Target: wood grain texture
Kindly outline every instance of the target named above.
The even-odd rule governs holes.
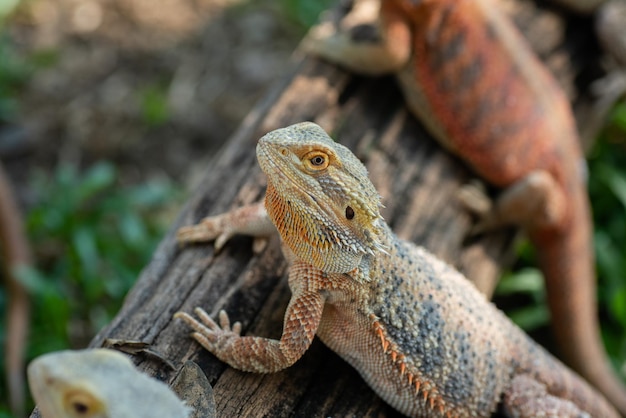
[[[473,220],[457,201],[456,194],[473,176],[457,159],[444,152],[430,137],[416,119],[407,113],[401,96],[392,78],[370,79],[355,77],[331,65],[305,57],[243,121],[239,129],[207,166],[201,185],[186,205],[137,281],[116,318],[93,339],[91,346],[98,347],[107,338],[145,341],[178,369],[189,359],[199,363],[213,386],[217,413],[220,417],[243,416],[397,416],[396,412],[382,402],[346,363],[316,340],[301,360],[287,370],[269,375],[249,374],[230,369],[204,350],[189,337],[189,330],[182,322],[171,319],[175,312],[201,306],[215,317],[219,309],[225,309],[233,321],[242,321],[244,334],[279,338],[289,294],[285,275],[286,267],[276,238],[259,255],[252,254],[250,238],[236,237],[217,255],[210,244],[181,247],[174,240],[176,228],[263,198],[265,180],[255,160],[255,142],[267,131],[306,120],[317,122],[337,140],[350,148],[365,163],[385,205],[383,217],[401,237],[418,243],[455,266],[472,279],[492,281],[510,261],[514,231],[508,230],[477,237],[468,237]],[[557,53],[564,57],[566,74],[580,74],[583,70],[577,57],[585,52],[563,34],[550,33],[550,38],[563,41],[543,54],[549,62]],[[139,368],[165,381],[172,381],[178,374],[151,357],[135,356]],[[537,40],[548,39],[537,35],[536,30],[558,31],[561,26],[528,24]],[[540,19],[546,12],[533,8],[533,16]],[[564,80],[574,92],[573,78]]]

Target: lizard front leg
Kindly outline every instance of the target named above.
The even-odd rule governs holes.
[[[235,209],[229,212],[214,216],[205,218],[195,225],[180,228],[177,233],[177,238],[180,243],[185,243],[202,242],[215,240],[214,248],[219,251],[228,240],[233,236],[237,234],[250,235],[261,240],[255,240],[254,248],[256,253],[261,249],[265,238],[277,232],[275,228],[268,216],[263,201],[254,204]]]
[[[411,50],[410,31],[401,12],[395,10],[395,6],[379,0],[359,0],[353,2],[351,12],[338,24],[327,20],[313,27],[302,42],[301,47],[307,52],[340,64],[356,72],[374,75],[380,75],[395,72],[408,62]],[[383,24],[380,19],[380,7],[387,7],[392,9],[385,14],[386,20]]]
[[[177,312],[174,317],[184,320],[194,331],[193,338],[222,361],[239,370],[261,373],[272,373],[290,366],[301,357],[309,347],[316,333],[321,319],[325,298],[324,293],[318,289],[311,290],[307,285],[293,289],[293,294],[285,314],[282,337],[278,340],[260,337],[240,336],[241,324],[237,321],[231,328],[229,318],[224,310],[219,313],[219,325],[201,308],[194,309],[199,321],[185,312]],[[322,275],[320,271],[309,266],[303,265],[290,270],[290,283],[318,283]]]

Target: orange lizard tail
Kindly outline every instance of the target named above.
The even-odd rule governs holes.
[[[539,232],[531,233],[531,238],[538,250],[539,260],[543,271],[546,276],[546,284],[554,332],[557,342],[565,361],[600,391],[619,411],[622,416],[626,416],[626,387],[612,369],[603,346],[598,323],[593,251],[591,244],[591,230],[590,223],[576,221],[588,216],[589,209],[586,199],[579,199],[571,207],[580,208],[578,216],[573,216],[571,223],[574,227],[564,228],[559,232]]]

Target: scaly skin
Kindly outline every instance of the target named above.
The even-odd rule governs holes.
[[[602,392],[626,416],[626,389],[611,369],[602,344],[598,325],[593,250],[591,244],[591,221],[584,177],[584,163],[570,106],[559,86],[540,62],[508,19],[488,0],[384,0],[377,22],[381,37],[360,42],[348,31],[335,33],[323,24],[303,43],[306,49],[361,72],[376,74],[392,71],[396,73],[409,106],[443,145],[463,159],[484,179],[505,190],[482,226],[486,228],[511,223],[524,227],[536,248],[545,278],[554,331],[565,360]]]
[[[44,418],[188,418],[191,411],[165,384],[138,371],[126,356],[116,351],[105,349],[89,349],[74,351],[63,351],[46,354],[37,358],[30,363],[28,369],[28,379],[32,394]]]
[[[285,254],[290,263],[289,284],[292,294],[284,319],[283,333],[280,340],[240,335],[241,324],[231,326],[226,312],[220,311],[219,326],[200,308],[195,309],[200,321],[183,312],[175,314],[194,329],[193,337],[220,359],[233,367],[246,371],[268,373],[290,366],[302,356],[316,334],[328,346],[355,367],[372,388],[393,407],[408,416],[485,417],[496,411],[499,401],[510,416],[529,417],[619,416],[602,396],[536,344],[490,303],[459,273],[423,249],[396,237],[379,215],[380,198],[367,176],[367,170],[348,149],[332,141],[320,127],[312,123],[303,123],[271,132],[259,140],[256,156],[268,179],[264,212],[259,204],[238,209],[227,214],[205,219],[198,226],[182,228],[178,235],[181,242],[211,240],[242,231],[269,231],[268,225],[274,224],[279,233]]]

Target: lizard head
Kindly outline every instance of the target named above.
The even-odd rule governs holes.
[[[297,257],[324,271],[331,273],[347,273],[359,267],[368,256],[385,249],[379,240],[384,223],[380,214],[380,197],[368,177],[366,168],[349,149],[333,141],[322,128],[313,123],[305,122],[270,132],[259,140],[257,147],[257,156],[261,167],[269,179],[265,205],[270,218],[277,228],[283,241]]]
[[[191,411],[165,384],[139,371],[128,357],[117,351],[106,349],[88,349],[73,351],[69,350],[45,354],[32,361],[28,367],[28,379],[31,391],[40,409],[43,418],[98,418],[129,417],[142,418],[151,417],[188,418]]]

